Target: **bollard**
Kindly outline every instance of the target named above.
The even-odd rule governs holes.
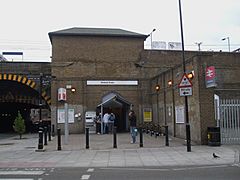
[[[52,125],[52,135],[54,138],[55,134],[55,130],[54,132],[55,128],[53,123]]]
[[[47,127],[45,125],[44,130],[44,145],[47,145]]]
[[[153,136],[154,135],[154,131],[152,129],[150,135]]]
[[[146,131],[146,129],[144,128],[142,128],[142,132],[145,133]]]
[[[86,128],[86,149],[89,149],[89,128]]]
[[[51,141],[51,125],[49,123],[48,128],[48,140]]]
[[[117,128],[118,127],[114,126],[113,133],[113,148],[117,148]]]
[[[58,141],[57,150],[61,150],[61,132],[60,128],[57,129],[57,133]]]
[[[187,142],[187,152],[191,152],[191,142],[190,129],[190,125],[188,124],[186,124],[186,131],[187,133],[186,134],[187,138],[186,136]]]
[[[166,124],[165,129],[165,145],[168,146],[169,146],[169,142],[168,131],[168,126]]]
[[[159,135],[160,137],[160,131],[159,133],[160,129],[159,131],[160,127],[161,126],[157,125],[157,129],[155,131],[155,137],[156,139]]]
[[[42,150],[43,148],[43,131],[41,127],[39,129],[39,137],[38,150]]]
[[[140,138],[140,142],[139,146],[142,147],[143,147],[143,134],[141,126],[139,129]]]

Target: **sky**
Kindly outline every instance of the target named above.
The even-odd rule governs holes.
[[[9,60],[18,61],[16,60],[31,61],[51,61],[51,44],[47,33],[59,30],[75,27],[114,28],[119,28],[143,34],[150,34],[153,29],[157,29],[152,34],[152,41],[177,42],[181,42],[181,35],[179,17],[179,0],[0,0],[1,13],[0,38],[0,55],[3,52],[23,52],[23,56],[5,57]],[[185,50],[198,50],[197,43],[202,43],[200,47],[202,51],[228,51],[228,40],[222,41],[223,38],[229,37],[231,51],[240,48],[240,0],[181,0],[183,27]],[[145,44],[146,49],[151,48],[151,39],[147,38]]]

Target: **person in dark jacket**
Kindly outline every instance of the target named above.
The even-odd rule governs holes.
[[[101,134],[101,113],[97,113],[97,114],[94,119],[96,126],[96,132],[97,134]]]
[[[136,125],[136,116],[134,111],[132,109],[129,114],[130,128],[130,132],[132,140],[131,143],[136,143],[136,137],[137,133],[136,130],[137,132]]]

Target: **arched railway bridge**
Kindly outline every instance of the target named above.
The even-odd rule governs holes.
[[[50,116],[51,94],[51,63],[47,62],[4,62],[2,61],[0,65],[0,133],[8,133],[13,132],[13,123],[19,111],[25,120],[26,127],[28,132],[34,131],[34,124],[38,123],[40,119],[46,122]]]

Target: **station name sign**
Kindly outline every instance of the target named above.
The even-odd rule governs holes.
[[[130,85],[134,86],[138,85],[138,81],[136,80],[87,80],[87,85]]]

